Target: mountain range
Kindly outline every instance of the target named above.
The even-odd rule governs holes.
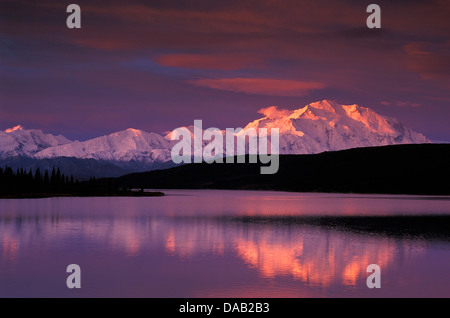
[[[91,176],[104,177],[113,177],[128,173],[167,168],[175,165],[171,159],[171,150],[176,141],[170,140],[170,134],[164,135],[130,128],[122,131],[84,141],[72,141],[61,135],[56,136],[32,129],[28,130],[20,125],[0,132],[0,164],[7,164],[15,168],[23,167],[27,169],[50,169],[54,166],[59,166],[63,172],[83,178]],[[406,127],[396,119],[380,115],[369,108],[356,105],[342,105],[333,101],[323,100],[292,111],[279,110],[275,105],[258,111],[264,116],[247,124],[244,128],[278,128],[280,135],[280,154],[314,154],[353,148],[403,144],[421,144],[430,142],[425,136]],[[186,127],[192,132],[192,126]]]

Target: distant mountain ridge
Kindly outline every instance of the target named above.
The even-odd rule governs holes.
[[[343,105],[327,100],[322,100],[292,111],[280,110],[274,106],[259,111],[265,116],[247,124],[243,129],[256,128],[278,128],[280,133],[280,154],[310,154],[354,148],[401,144],[417,144],[430,142],[425,136],[410,129],[402,124],[396,119],[380,115],[369,108],[353,105]],[[40,160],[46,160],[47,167],[53,159],[64,165],[64,158],[71,158],[70,166],[76,166],[74,159],[83,160],[97,160],[98,164],[94,171],[97,176],[115,176],[121,173],[150,170],[173,166],[171,159],[171,150],[176,141],[170,141],[170,133],[164,136],[159,134],[130,128],[122,131],[84,141],[72,141],[64,137],[44,133],[40,130],[27,130],[20,125],[0,132],[0,160],[11,162],[20,165],[20,158],[32,159],[31,168],[39,166]],[[108,169],[102,169],[103,164],[108,165]],[[119,169],[111,169],[111,164]],[[192,131],[192,126],[186,127]],[[81,166],[87,166],[85,161]]]
[[[45,149],[59,146],[71,143],[72,141],[61,135],[56,136],[44,133],[40,130],[26,130],[21,124],[3,131],[0,131],[0,159],[19,156],[28,157],[32,157],[39,152]]]
[[[62,157],[75,157],[81,159],[93,159],[113,161],[136,161],[144,163],[163,162],[170,160],[171,145],[171,141],[156,133],[148,133],[144,131],[130,128],[126,130],[99,137],[82,142],[77,141],[67,144],[55,147],[50,147],[35,154],[35,158],[40,159]]]

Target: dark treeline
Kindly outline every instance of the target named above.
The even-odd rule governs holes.
[[[22,168],[15,171],[10,167],[7,166],[3,168],[0,167],[0,195],[6,196],[11,195],[27,195],[31,194],[38,195],[51,195],[57,194],[64,195],[100,193],[113,190],[113,186],[103,183],[100,187],[94,176],[88,181],[79,182],[72,176],[67,176],[61,173],[59,168],[53,168],[50,172],[47,170],[41,171],[38,167],[33,175],[32,170],[26,171]]]

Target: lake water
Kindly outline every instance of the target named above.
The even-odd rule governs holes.
[[[450,201],[448,197],[431,197],[371,195],[316,194],[251,191],[188,190],[165,190],[166,197],[110,197],[88,198],[0,199],[0,297],[450,297],[450,235],[395,234],[382,231],[356,230],[351,227],[322,225],[299,221],[302,217],[335,216],[450,215]],[[78,264],[81,269],[81,289],[69,289],[66,285],[68,264]],[[366,284],[368,264],[378,264],[381,269],[381,289],[369,289]]]

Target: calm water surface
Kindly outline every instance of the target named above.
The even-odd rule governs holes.
[[[0,199],[0,297],[450,297],[450,241],[447,236],[395,235],[369,231],[355,231],[349,228],[300,223],[294,220],[304,216],[373,216],[450,214],[450,201],[448,197],[432,197],[368,195],[314,194],[271,192],[196,190],[166,190],[166,197],[58,198],[34,199]],[[66,287],[66,266],[77,263],[81,268],[81,289],[71,290]],[[366,285],[367,274],[366,269],[369,264],[379,264],[381,271],[381,289],[369,289]]]

